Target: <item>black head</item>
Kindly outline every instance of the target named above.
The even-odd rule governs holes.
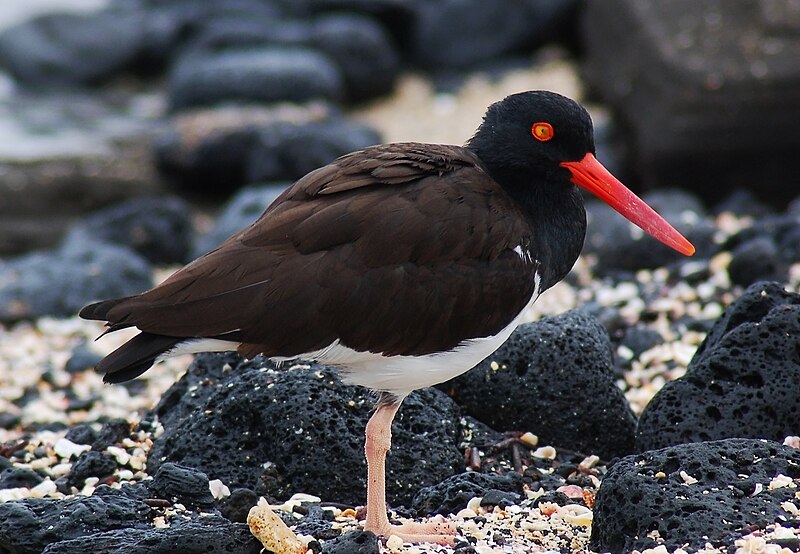
[[[587,154],[595,151],[592,122],[588,113],[580,104],[564,96],[549,91],[530,91],[511,95],[489,107],[479,128],[467,146],[476,153],[493,173],[522,172],[530,177],[532,173],[551,177],[557,174],[567,182],[571,176],[559,163],[580,160]]]
[[[594,156],[595,149],[591,119],[584,108],[569,98],[548,91],[532,91],[512,95],[490,106],[479,129],[467,145],[483,162],[491,175],[523,208],[536,226],[557,228],[552,221],[556,211],[559,217],[584,219],[579,225],[585,226],[585,218],[580,197],[572,184],[577,185],[597,196],[632,222],[665,244],[686,255],[692,255],[695,247],[601,165]]]

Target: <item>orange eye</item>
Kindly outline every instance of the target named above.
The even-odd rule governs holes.
[[[552,125],[546,122],[537,122],[532,125],[532,133],[533,137],[542,142],[552,139],[554,135],[554,131]]]

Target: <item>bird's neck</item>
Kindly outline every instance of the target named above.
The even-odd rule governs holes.
[[[541,292],[564,278],[571,269],[582,249],[586,231],[586,215],[581,194],[578,188],[560,174],[546,174],[540,175],[517,171],[510,172],[496,171],[492,175],[521,209],[531,227],[532,245],[540,263],[541,279]]]

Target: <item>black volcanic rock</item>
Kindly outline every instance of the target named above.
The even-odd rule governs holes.
[[[143,291],[152,285],[152,272],[148,263],[129,249],[91,240],[81,241],[69,241],[57,250],[32,253],[6,261],[0,260],[0,321],[9,322],[46,316],[69,317],[91,301],[133,294]]]
[[[788,277],[788,267],[781,259],[778,248],[774,241],[768,237],[757,237],[741,243],[732,250],[732,258],[728,268],[728,272],[732,283],[742,286],[748,286],[759,281],[769,280],[776,281],[786,281]]]
[[[786,281],[788,277],[788,266],[800,261],[800,214],[787,214],[767,216],[759,219],[751,226],[730,237],[722,247],[733,252],[733,256],[729,268],[729,272],[733,283],[746,286],[760,280],[769,280]]]
[[[189,205],[183,200],[174,196],[137,198],[92,213],[71,229],[65,241],[79,241],[98,240],[126,247],[136,252],[153,264],[174,264],[187,262],[193,231],[190,219],[191,211]]]
[[[647,405],[640,418],[636,438],[636,450],[640,452],[677,444],[734,437],[762,438],[780,441],[800,429],[800,401],[794,386],[800,379],[800,361],[797,338],[800,334],[800,294],[786,292],[779,283],[756,283],[731,305],[714,325],[691,361],[684,376],[666,384]]]
[[[474,497],[484,497],[491,492],[515,495],[519,496],[523,491],[523,481],[520,474],[512,472],[503,475],[485,474],[473,472],[465,472],[448,478],[440,483],[420,489],[414,497],[412,503],[412,508],[416,511],[418,516],[423,515],[444,514],[442,515],[454,514],[466,507],[468,502]]]
[[[84,485],[85,480],[90,477],[102,478],[113,474],[117,467],[116,460],[111,456],[107,454],[95,451],[88,451],[82,453],[74,463],[68,476],[67,483],[68,486],[75,487],[80,490]]]
[[[544,43],[564,36],[562,29],[576,16],[578,2],[571,0],[525,0],[506,5],[500,10],[496,4],[479,0],[445,0],[437,2],[424,2],[412,3],[416,11],[410,49],[416,62],[426,68],[449,71],[455,69],[469,69],[476,64],[517,52],[531,51]]]
[[[330,57],[338,66],[342,74],[349,101],[359,101],[391,92],[400,69],[399,56],[386,32],[380,24],[370,17],[354,14],[333,14],[320,17],[314,21],[312,32],[313,40],[311,44]]]
[[[21,488],[19,487],[30,488],[35,486],[43,481],[43,477],[31,469],[18,467],[9,467],[4,469],[0,473],[0,489]]]
[[[201,554],[224,552],[239,554],[259,554],[262,550],[262,546],[252,534],[246,524],[232,523],[216,515],[205,514],[201,518],[195,515],[190,518],[178,517],[171,519],[169,528],[127,529],[113,530],[61,541],[50,544],[41,554],[50,554],[109,553],[118,554]]]
[[[380,143],[381,139],[377,132],[365,125],[338,119],[332,119],[327,121],[312,122],[301,125],[277,124],[261,130],[249,152],[249,156],[245,166],[245,175],[248,182],[294,180],[303,176],[309,172],[333,161],[340,156],[362,148]]]
[[[190,509],[199,508],[208,508],[213,505],[214,499],[209,488],[209,479],[207,475],[195,469],[168,462],[160,464],[153,477],[153,481],[147,484],[148,488],[156,498],[162,498],[175,503],[180,503]]]
[[[187,123],[188,115],[183,120],[173,125],[158,137],[156,144],[156,155],[159,169],[182,188],[194,191],[230,192],[245,184],[263,181],[292,181],[346,153],[380,142],[380,137],[372,128],[336,117],[326,119],[297,122],[284,121],[258,122],[243,120],[235,125],[229,124],[197,134]]]
[[[377,538],[372,532],[362,531],[350,531],[326,543],[323,549],[323,554],[379,554],[380,551]]]
[[[209,106],[227,102],[278,102],[282,101],[301,102],[317,99],[338,100],[345,97],[344,78],[336,65],[328,56],[310,49],[275,47],[263,47],[224,51],[219,53],[203,52],[194,52],[184,57],[174,64],[169,79],[169,104],[174,111],[192,107]]]
[[[131,424],[126,420],[122,418],[114,418],[105,421],[92,444],[92,449],[98,451],[102,451],[110,446],[119,444],[123,439],[129,437],[131,429]]]
[[[588,223],[584,252],[595,254],[602,263],[597,264],[596,271],[601,274],[609,274],[618,271],[634,272],[639,269],[662,267],[684,259],[683,255],[662,244],[636,227],[605,203],[593,200],[586,203]],[[696,257],[709,257],[720,249],[712,240],[716,229],[708,219],[701,203],[695,196],[682,191],[670,189],[653,191],[641,197],[672,225],[692,242],[697,249]]]
[[[798,7],[786,2],[719,2],[711,4],[689,1],[643,3],[636,0],[612,0],[584,4],[582,36],[583,42],[582,73],[590,90],[614,110],[634,158],[635,169],[647,187],[679,186],[694,191],[712,204],[737,188],[750,188],[765,200],[779,206],[796,195],[796,188],[785,185],[795,180],[796,170],[788,163],[800,146],[800,90],[797,86],[800,70],[794,60],[800,56],[800,42],[796,29]]]
[[[92,13],[51,13],[41,15],[10,28],[0,34],[0,64],[19,80],[30,85],[40,86],[92,84],[110,77],[117,71],[130,67],[145,49],[147,37],[146,28],[147,14],[135,9],[125,9],[118,3],[115,9],[100,10]]]
[[[343,385],[334,372],[322,366],[301,366],[279,370],[261,358],[248,362],[239,362],[235,356],[200,356],[184,377],[165,394],[155,411],[166,430],[155,442],[148,459],[148,468],[151,472],[165,462],[173,462],[196,468],[212,479],[220,479],[231,488],[246,487],[276,499],[299,490],[341,503],[360,504],[365,499],[363,440],[365,426],[373,405],[370,393],[363,388]],[[442,392],[429,389],[411,394],[404,402],[393,427],[393,448],[388,458],[387,471],[388,496],[391,503],[407,503],[420,487],[436,483],[463,468],[463,454],[458,450],[459,432],[459,410]]]
[[[603,326],[594,318],[579,310],[574,310],[558,316],[545,317],[534,323],[521,325],[497,351],[467,373],[441,385],[468,414],[496,429],[504,431],[530,431],[538,435],[541,443],[611,458],[632,452],[636,420],[622,392],[616,385],[609,338]]]
[[[218,503],[218,508],[223,517],[235,523],[246,523],[250,509],[258,503],[259,497],[253,490],[242,488],[238,488],[232,490],[229,496],[222,498]]]
[[[215,53],[264,47],[303,48],[321,53],[330,59],[341,73],[348,101],[361,100],[389,92],[400,69],[399,56],[385,29],[373,18],[362,14],[341,12],[297,19],[291,19],[270,17],[231,16],[208,20],[189,42],[187,49],[194,56],[208,51]]]
[[[40,554],[49,544],[119,529],[150,529],[149,514],[151,508],[140,499],[134,486],[128,486],[118,490],[103,485],[98,487],[93,495],[88,497],[78,496],[62,500],[29,498],[0,504],[0,551],[18,554]]]
[[[97,439],[97,433],[89,423],[81,423],[70,428],[65,435],[66,439],[78,445],[90,445]]]
[[[800,477],[800,450],[775,442],[750,439],[728,439],[719,441],[685,444],[629,456],[615,462],[609,469],[596,496],[591,539],[591,550],[616,554],[636,550],[642,551],[663,543],[670,552],[688,543],[690,549],[702,548],[707,541],[716,546],[732,545],[735,539],[749,532],[744,529],[763,528],[777,521],[797,522],[797,517],[787,513],[781,506],[783,502],[795,500],[795,487],[770,488],[770,482],[780,474],[796,480]],[[662,538],[657,541],[650,537],[654,530]]]

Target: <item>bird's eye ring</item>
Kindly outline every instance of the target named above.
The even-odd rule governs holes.
[[[552,139],[554,135],[554,131],[552,125],[546,122],[537,122],[532,125],[532,129],[531,131],[534,138],[540,141],[544,142]]]

